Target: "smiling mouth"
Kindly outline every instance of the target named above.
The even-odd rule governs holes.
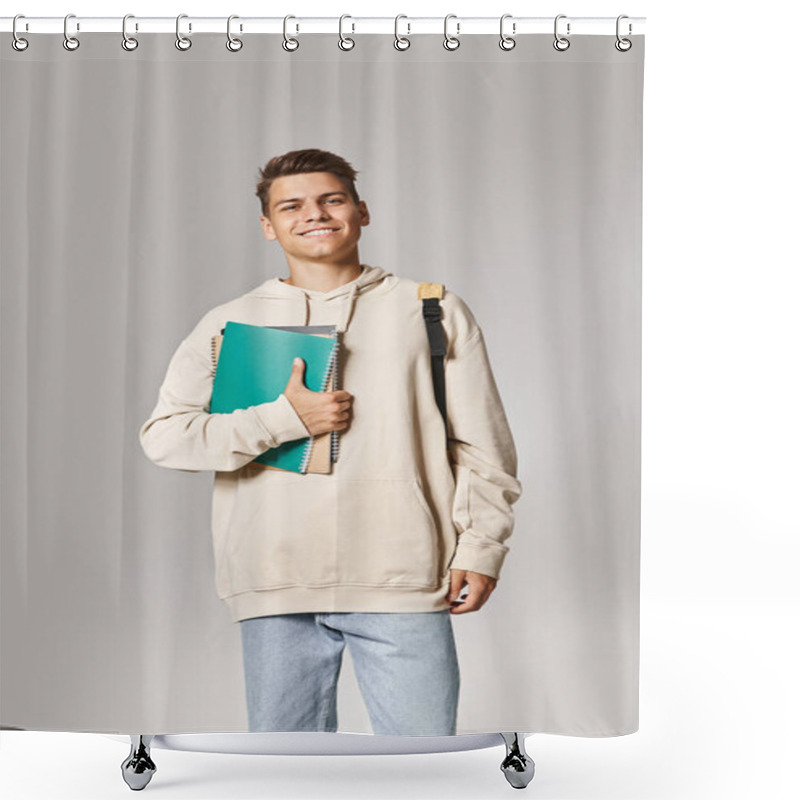
[[[318,229],[300,234],[301,236],[306,237],[316,238],[323,237],[331,235],[339,229],[323,228],[325,229]]]

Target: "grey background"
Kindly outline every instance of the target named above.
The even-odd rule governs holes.
[[[238,630],[214,593],[210,533],[211,476],[161,470],[146,460],[138,445],[137,430],[151,410],[170,355],[203,312],[274,275],[288,275],[281,251],[263,241],[258,224],[257,169],[273,154],[312,145],[342,153],[360,172],[358,187],[374,218],[361,239],[361,260],[413,279],[442,282],[466,300],[482,326],[519,455],[523,496],[515,508],[516,528],[498,588],[481,612],[454,618],[462,675],[459,733],[511,730],[593,736],[628,734],[638,728],[641,314],[641,114],[644,41],[628,54],[615,51],[612,36],[574,37],[567,53],[556,53],[550,36],[524,36],[512,52],[499,51],[496,36],[469,36],[456,52],[445,52],[438,37],[421,37],[403,54],[384,36],[360,36],[353,52],[341,53],[335,35],[308,36],[295,54],[282,51],[279,36],[259,35],[236,55],[224,49],[225,35],[207,34],[180,54],[171,34],[150,34],[133,54],[122,51],[117,34],[92,34],[74,54],[63,50],[60,36],[40,36],[25,54],[2,49],[2,365],[2,607],[1,724],[39,730],[164,733],[247,730]],[[340,731],[369,733],[369,723],[347,660],[340,685]]]

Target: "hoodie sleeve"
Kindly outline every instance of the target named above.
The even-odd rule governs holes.
[[[516,450],[491,368],[482,332],[477,325],[466,341],[447,358],[445,375],[448,424],[448,443],[452,456],[455,485],[453,520],[458,535],[456,552],[448,568],[477,572],[497,579],[508,548],[505,542],[512,533],[514,521],[511,505],[521,496],[521,485],[516,476],[517,468]]]
[[[286,441],[308,437],[310,433],[285,395],[281,394],[276,400],[227,413],[208,413],[213,385],[213,369],[210,352],[205,356],[196,350],[190,336],[181,343],[171,360],[159,392],[157,405],[140,430],[140,443],[147,457],[159,466],[194,472],[205,470],[235,471],[266,451]]]

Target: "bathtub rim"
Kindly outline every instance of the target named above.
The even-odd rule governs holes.
[[[157,749],[226,754],[283,755],[378,755],[456,752],[483,749],[505,745],[501,733],[462,734],[451,736],[397,736],[336,732],[228,732],[224,733],[202,733],[156,734],[150,742],[151,749]],[[130,744],[130,735],[114,734],[99,734],[107,738]],[[518,732],[519,738],[527,738],[531,733]]]

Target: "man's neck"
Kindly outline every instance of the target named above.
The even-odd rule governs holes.
[[[365,270],[361,264],[346,267],[326,265],[301,265],[290,268],[290,278],[280,280],[285,283],[297,287],[326,293],[354,280]]]

